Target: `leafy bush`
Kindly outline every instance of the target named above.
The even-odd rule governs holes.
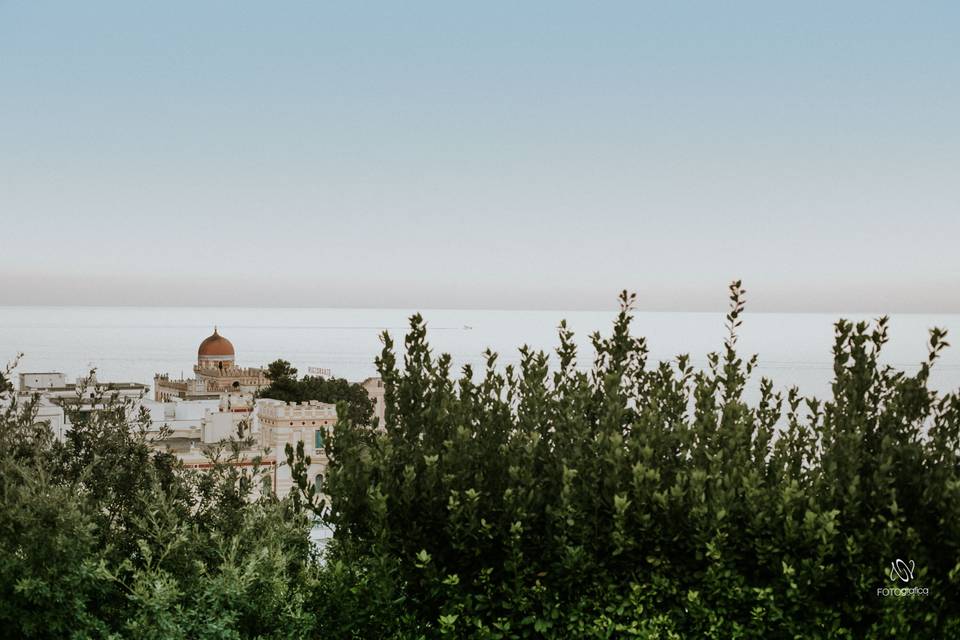
[[[764,379],[757,394],[745,392],[757,359],[738,356],[735,337],[743,312],[743,291],[734,283],[724,347],[698,372],[686,355],[665,363],[648,363],[646,344],[629,333],[632,299],[625,294],[610,337],[593,336],[594,361],[581,369],[570,330],[561,322],[556,359],[524,347],[520,366],[499,368],[494,353],[477,375],[468,367],[454,380],[450,356],[431,353],[422,317],[413,316],[400,362],[389,334],[377,363],[386,389],[386,424],[374,430],[341,402],[340,419],[326,445],[330,464],[321,496],[316,494],[302,446],[287,453],[300,493],[284,498],[256,494],[262,469],[230,465],[250,441],[241,433],[212,456],[213,468],[195,473],[149,445],[144,430],[147,418],[125,403],[85,416],[61,443],[36,418],[33,403],[17,404],[7,374],[0,375],[0,624],[10,637],[43,638],[624,638],[960,638],[960,396],[929,390],[930,370],[946,343],[943,331],[931,331],[928,358],[912,376],[879,364],[888,324],[837,322],[831,399],[804,398],[795,388],[780,394]],[[318,509],[337,530],[322,564],[306,537]]]
[[[231,464],[250,441],[241,437],[228,443],[212,460],[213,468],[203,473],[187,470],[170,454],[152,450],[146,438],[147,415],[134,413],[134,405],[99,397],[105,410],[71,415],[74,426],[63,443],[53,439],[48,425],[36,421],[34,400],[21,406],[10,392],[9,371],[0,374],[3,411],[0,415],[0,622],[7,637],[42,638],[309,638],[314,628],[314,615],[304,606],[317,578],[317,565],[307,534],[311,521],[289,501],[268,495],[255,499],[253,488],[259,486],[260,467],[245,469]]]
[[[491,352],[482,377],[465,367],[458,381],[451,378],[451,357],[430,352],[423,318],[414,315],[400,364],[389,334],[377,364],[386,386],[386,430],[378,432],[341,420],[327,444],[331,464],[325,486],[336,536],[318,598],[329,603],[317,623],[333,637],[442,636],[504,638],[773,638],[960,637],[960,397],[955,393],[940,396],[927,387],[931,367],[946,344],[942,331],[931,331],[928,358],[912,376],[878,364],[888,323],[836,323],[832,399],[805,398],[794,388],[782,395],[764,378],[755,402],[744,393],[757,359],[738,356],[736,342],[743,311],[743,290],[733,283],[726,342],[699,372],[684,355],[671,362],[649,364],[645,342],[629,333],[633,298],[625,294],[611,337],[592,336],[596,355],[589,371],[579,369],[571,332],[561,322],[555,370],[545,353],[522,349],[522,364],[499,369]],[[915,563],[914,581],[898,587],[923,587],[928,595],[885,596],[877,589],[892,588],[891,565],[898,558]]]

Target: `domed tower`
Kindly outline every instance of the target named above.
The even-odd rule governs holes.
[[[216,368],[221,370],[233,366],[235,359],[235,352],[232,343],[227,339],[219,334],[215,326],[214,333],[202,341],[198,350],[198,367],[203,368]]]

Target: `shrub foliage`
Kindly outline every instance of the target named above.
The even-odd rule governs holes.
[[[930,390],[930,371],[946,343],[943,331],[931,331],[928,358],[909,374],[880,364],[888,323],[836,323],[833,391],[827,399],[804,398],[796,388],[778,392],[768,380],[753,381],[756,358],[742,358],[736,349],[744,292],[733,283],[726,341],[699,371],[687,355],[662,363],[649,362],[644,340],[630,335],[633,298],[625,293],[610,336],[594,335],[591,362],[581,364],[571,332],[562,322],[555,356],[523,347],[520,365],[501,367],[489,352],[484,371],[451,372],[451,357],[430,351],[424,319],[415,315],[401,350],[387,333],[377,365],[386,386],[386,424],[371,429],[365,405],[354,412],[341,397],[340,420],[325,443],[330,464],[321,496],[316,494],[302,448],[287,453],[300,492],[283,499],[258,493],[260,469],[230,465],[251,442],[244,432],[212,453],[212,470],[197,473],[148,445],[145,417],[123,403],[80,417],[63,443],[35,418],[34,402],[18,403],[6,375],[0,375],[0,623],[12,637],[187,638],[959,638],[960,630],[960,396]],[[318,512],[337,532],[322,561],[308,543],[307,532]]]
[[[687,356],[656,364],[648,362],[645,341],[630,334],[632,297],[625,294],[610,337],[592,336],[595,357],[589,369],[580,368],[571,332],[561,323],[554,369],[547,354],[523,348],[520,366],[499,368],[491,352],[481,376],[466,367],[456,382],[451,375],[451,358],[430,352],[423,320],[415,315],[399,361],[389,335],[377,363],[387,391],[385,431],[377,433],[341,421],[329,443],[330,518],[337,532],[326,589],[348,617],[329,611],[319,619],[335,633],[371,637],[402,627],[402,633],[500,638],[550,637],[767,638],[960,637],[960,398],[955,394],[939,396],[928,388],[929,371],[946,343],[940,330],[930,333],[929,357],[912,376],[878,363],[887,336],[887,323],[836,323],[832,399],[804,398],[795,388],[781,394],[761,378],[758,393],[747,389],[757,360],[741,358],[735,347],[743,310],[743,289],[734,282],[724,347],[698,372]],[[916,573],[909,585],[891,580],[891,562],[912,561]],[[923,587],[928,595],[884,596],[878,588]]]
[[[153,450],[145,437],[149,418],[131,403],[96,397],[104,410],[86,413],[70,410],[73,425],[64,442],[55,441],[47,424],[36,421],[35,399],[22,404],[10,393],[9,370],[0,376],[4,407],[0,412],[0,625],[6,638],[310,638],[316,623],[305,603],[317,573],[307,534],[311,522],[288,501],[255,494],[263,468],[233,466],[241,449],[252,442],[242,434],[211,453],[212,469],[203,473],[183,468],[172,454]]]

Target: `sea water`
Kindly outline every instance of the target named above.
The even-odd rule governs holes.
[[[312,368],[330,370],[333,375],[357,381],[376,374],[374,360],[382,348],[381,333],[388,332],[402,352],[404,334],[414,310],[386,309],[134,307],[0,307],[0,363],[23,353],[18,372],[58,371],[73,379],[96,367],[99,380],[151,383],[155,373],[191,376],[198,344],[217,327],[235,346],[238,365],[261,366],[283,357],[305,374]],[[422,310],[428,329],[428,339],[435,353],[450,353],[457,372],[465,364],[482,369],[486,348],[498,352],[500,365],[519,362],[518,346],[525,345],[550,351],[558,345],[557,326],[563,318],[576,333],[580,366],[588,367],[593,354],[589,337],[592,332],[609,333],[616,311],[575,311]],[[796,384],[804,393],[823,397],[829,394],[832,367],[833,323],[840,317],[871,320],[878,314],[848,314],[746,313],[738,336],[742,355],[759,354],[759,363],[750,387],[755,393],[761,375],[772,379],[779,390]],[[705,366],[707,352],[721,350],[726,332],[723,313],[637,312],[632,325],[635,334],[646,337],[651,360],[669,360],[680,354],[689,354],[696,365]],[[895,314],[890,317],[890,337],[881,361],[913,373],[927,354],[930,327],[946,328],[958,347],[948,348],[932,374],[931,384],[940,391],[960,389],[960,315]]]

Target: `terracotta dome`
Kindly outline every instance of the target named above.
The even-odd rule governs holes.
[[[232,359],[235,354],[234,348],[231,342],[226,338],[220,335],[215,327],[214,333],[205,339],[200,345],[198,351],[198,357],[202,358],[217,359]]]

